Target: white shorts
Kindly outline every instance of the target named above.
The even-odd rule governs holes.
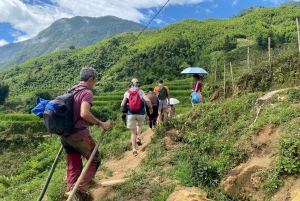
[[[132,114],[133,115],[128,115],[127,118],[127,128],[131,129],[136,128],[137,125],[142,125],[142,121],[143,122],[145,118],[144,115]]]

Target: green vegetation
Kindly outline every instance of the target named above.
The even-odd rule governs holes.
[[[300,83],[299,65],[300,61],[294,19],[300,15],[299,9],[293,7],[283,6],[275,8],[262,8],[246,14],[225,20],[210,19],[205,21],[187,20],[167,26],[157,31],[146,31],[137,40],[135,32],[114,36],[86,48],[60,51],[27,61],[20,65],[1,72],[0,77],[4,85],[9,86],[9,96],[1,106],[0,125],[0,200],[35,200],[40,193],[54,158],[60,146],[59,138],[55,135],[46,136],[42,120],[30,113],[37,97],[53,98],[77,82],[78,73],[82,66],[91,66],[96,68],[101,79],[95,86],[92,113],[103,120],[112,119],[113,129],[107,132],[100,148],[104,162],[122,158],[124,152],[131,150],[130,132],[122,122],[120,104],[127,86],[132,77],[137,77],[142,84],[141,88],[146,91],[148,87],[154,87],[158,79],[163,79],[170,90],[171,97],[177,98],[181,104],[175,105],[177,117],[167,119],[155,129],[155,133],[147,150],[148,155],[139,167],[126,176],[126,182],[112,187],[119,193],[107,200],[139,200],[147,190],[147,198],[157,201],[165,200],[174,190],[177,182],[183,186],[195,186],[207,191],[209,199],[220,201],[237,201],[229,197],[220,186],[220,182],[225,178],[229,171],[250,159],[254,151],[249,147],[254,146],[251,140],[267,125],[273,125],[281,133],[277,144],[272,151],[275,159],[269,170],[258,170],[255,174],[262,179],[262,187],[266,200],[282,186],[287,176],[296,176],[300,173],[299,150],[299,124],[300,110],[299,103],[300,93],[297,87]],[[200,66],[208,70],[209,74],[203,76],[203,102],[192,109],[189,97],[192,85],[191,75],[180,75],[181,70],[190,66]],[[65,161],[61,158],[47,192],[48,201],[60,199],[65,189]],[[290,88],[262,106],[259,114],[253,110],[254,102],[268,91],[283,88]],[[169,130],[176,130],[180,133],[174,141],[174,145],[171,149],[165,142]],[[270,62],[265,49],[267,36],[274,36]],[[89,126],[94,139],[98,139],[101,133],[95,126]],[[106,176],[112,175],[112,170],[100,167]],[[247,64],[247,50],[250,46],[249,68]],[[156,177],[160,181],[172,181],[167,184],[155,181]],[[265,145],[255,144],[258,148]],[[224,66],[226,79],[224,84]],[[232,75],[230,68],[232,63]]]

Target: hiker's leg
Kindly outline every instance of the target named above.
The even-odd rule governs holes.
[[[67,191],[70,191],[71,187],[75,186],[76,182],[80,175],[82,170],[82,165],[81,154],[77,153],[73,153],[75,154],[66,154],[67,164]]]
[[[131,130],[131,136],[132,150],[136,150],[136,140],[137,128],[136,127],[132,129]]]
[[[144,115],[128,115],[127,128],[131,129],[131,137],[132,149],[133,151],[136,150],[136,146],[137,130],[137,125],[141,125],[144,117]]]
[[[91,181],[95,175],[97,170],[101,163],[101,157],[98,150],[97,151],[92,162],[89,167],[86,173],[80,183],[77,191],[78,191],[82,193],[86,193]],[[88,161],[94,149],[96,144],[92,137],[90,136],[88,136],[83,138],[85,148],[86,146],[86,153],[82,154]]]
[[[68,156],[71,157],[75,157],[77,158],[76,162],[71,160],[73,166],[77,167],[76,168],[76,172],[80,170],[79,174],[80,176],[82,169],[82,165],[79,166],[79,162],[78,158],[79,159],[81,164],[81,155],[88,159],[90,156],[96,144],[92,137],[87,129],[80,131],[75,134],[71,134],[63,138],[67,140],[68,146],[72,147],[72,149],[68,148],[69,155],[74,155],[75,156]],[[90,183],[90,182],[94,176],[98,167],[99,167],[101,159],[99,154],[100,153],[96,154],[87,172],[82,181],[81,181],[77,191],[82,192],[80,193],[85,193]],[[77,157],[73,154],[69,153],[75,150],[77,152]],[[78,176],[76,180],[77,182],[77,180],[79,176]],[[74,172],[74,170],[71,171]]]
[[[82,164],[81,155],[72,145],[73,137],[71,136],[61,136],[61,142],[66,152],[67,168],[67,191],[70,191],[71,187],[73,187],[75,184],[81,173],[82,169]]]
[[[161,123],[162,116],[161,118],[162,113],[161,110],[163,109],[159,108],[158,111],[158,112],[157,125],[160,121]]]
[[[154,120],[149,120],[149,126],[152,130],[153,121]]]
[[[142,127],[141,124],[137,123],[137,136],[139,139],[142,131]]]
[[[167,114],[167,108],[163,108],[163,113],[164,117],[163,115],[164,120],[168,115]]]

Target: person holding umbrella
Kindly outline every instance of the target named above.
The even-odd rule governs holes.
[[[190,94],[192,106],[194,107],[194,104],[202,101],[202,93],[201,95],[202,89],[202,83],[200,81],[200,74],[208,74],[208,72],[202,68],[198,67],[189,67],[185,69],[180,73],[183,74],[193,74],[193,79],[195,84],[193,86],[191,96]]]
[[[171,117],[175,115],[175,109],[174,105],[179,104],[180,103],[178,99],[174,98],[170,98],[170,103],[169,101],[170,107],[168,109],[168,117]]]
[[[192,106],[193,108],[195,104],[202,101],[202,93],[201,95],[202,90],[202,86],[203,86],[201,82],[200,81],[200,75],[198,74],[194,74],[193,76],[195,85],[194,83],[192,90],[191,99]]]

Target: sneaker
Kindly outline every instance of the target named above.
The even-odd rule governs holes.
[[[135,158],[138,154],[137,151],[133,151],[133,155]]]
[[[137,138],[137,145],[140,146],[142,145],[141,139],[139,138]]]

